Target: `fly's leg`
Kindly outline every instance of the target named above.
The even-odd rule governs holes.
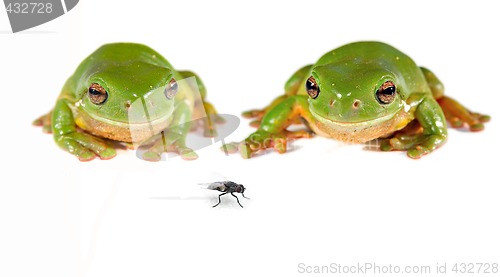
[[[217,204],[212,207],[214,207],[218,206],[221,202],[221,198],[220,197],[230,192],[226,192],[221,194],[218,196],[218,203]]]
[[[231,195],[236,198],[237,202],[240,206],[240,207],[244,208],[243,207],[239,201],[238,197],[237,196],[232,193],[234,192],[231,192]]]

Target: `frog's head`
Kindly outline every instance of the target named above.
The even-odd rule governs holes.
[[[131,141],[134,134],[129,133],[136,132],[139,138],[143,136],[139,134],[152,130],[159,130],[166,127],[174,108],[174,99],[178,89],[177,82],[171,69],[141,62],[132,62],[126,66],[120,65],[106,64],[92,70],[91,74],[83,74],[87,77],[79,82],[80,99],[76,104],[78,111],[77,122],[79,126],[92,132],[99,132],[100,136],[123,141]]]
[[[357,142],[368,141],[387,132],[394,131],[394,125],[402,122],[384,124],[392,121],[399,112],[408,107],[402,96],[403,85],[399,86],[400,77],[383,67],[358,64],[346,64],[341,66],[328,64],[314,67],[311,72],[311,76],[307,80],[305,85],[309,98],[309,104],[310,110],[314,117],[325,126],[336,133],[350,134],[350,141]]]

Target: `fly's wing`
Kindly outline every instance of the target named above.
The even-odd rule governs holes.
[[[215,183],[225,183],[229,181],[225,176],[218,172],[214,171],[212,173],[211,171],[210,178],[212,178],[212,180],[224,180],[222,181],[218,181]]]
[[[200,185],[207,189],[213,190],[217,190],[223,192],[226,190],[226,187],[224,182],[214,182],[212,183],[203,183],[198,185]]]

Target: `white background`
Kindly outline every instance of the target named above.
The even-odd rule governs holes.
[[[374,263],[381,265],[430,265],[434,273],[436,263],[447,263],[449,277],[453,263],[467,262],[500,263],[498,155],[499,127],[498,123],[500,44],[498,38],[499,17],[493,1],[315,1],[253,1],[246,3],[231,1],[111,1],[83,0],[66,15],[22,33],[11,34],[6,13],[0,10],[0,66],[2,135],[0,201],[0,276],[201,276],[300,276],[298,264],[315,265]],[[417,63],[433,70],[445,84],[448,94],[475,110],[490,114],[493,119],[480,134],[450,129],[448,143],[437,151],[415,162],[401,152],[387,153],[364,151],[362,145],[344,145],[330,139],[318,138],[294,142],[294,151],[282,155],[271,153],[245,161],[237,155],[226,156],[218,150],[219,144],[198,151],[200,159],[188,162],[178,158],[158,163],[149,163],[136,158],[133,151],[122,151],[112,160],[83,163],[57,147],[50,136],[30,124],[33,119],[51,109],[64,82],[81,60],[104,43],[122,41],[143,42],[161,53],[178,69],[192,69],[202,77],[208,89],[208,98],[223,113],[238,115],[245,110],[264,106],[283,91],[284,82],[297,69],[316,60],[327,51],[346,43],[359,40],[379,40],[391,44],[411,56]],[[241,210],[232,197],[223,198],[223,203],[214,209],[218,193],[200,189],[197,183],[219,180],[218,174],[245,185],[250,200],[240,198],[245,208]],[[241,140],[253,130],[244,119],[241,126],[228,140]]]

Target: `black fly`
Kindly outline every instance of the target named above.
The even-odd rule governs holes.
[[[244,198],[248,199],[250,199],[245,196],[244,195],[245,188],[243,185],[230,181],[218,181],[220,182],[216,182],[208,184],[207,189],[216,190],[223,192],[218,196],[219,201],[216,205],[212,206],[214,207],[218,206],[221,202],[221,198],[220,197],[224,195],[229,193],[234,197],[236,198],[239,205],[243,208],[238,198],[234,193],[241,193]]]

